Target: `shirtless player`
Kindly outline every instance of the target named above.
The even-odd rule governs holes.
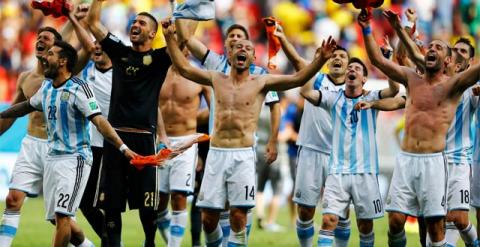
[[[217,72],[203,70],[192,67],[185,58],[179,49],[173,34],[174,30],[169,21],[164,21],[162,25],[170,55],[174,63],[182,75],[191,80],[204,85],[212,86],[216,95],[215,124],[211,140],[211,147],[207,159],[204,177],[199,196],[198,206],[204,208],[202,218],[208,246],[220,245],[222,238],[222,232],[218,224],[220,211],[224,208],[226,200],[230,201],[230,214],[231,230],[229,238],[229,245],[246,246],[246,211],[254,206],[255,192],[255,154],[253,148],[255,131],[261,106],[268,91],[273,90],[285,90],[305,84],[321,67],[328,59],[336,46],[334,41],[329,39],[316,53],[315,60],[303,70],[294,75],[273,75],[251,76],[248,69],[253,60],[255,55],[252,43],[247,40],[237,41],[228,55],[233,67],[229,75]]]
[[[197,112],[199,108],[202,94],[208,98],[210,88],[197,84],[182,77],[173,64],[168,71],[164,83],[160,92],[159,102],[159,106],[164,117],[164,126],[171,145],[184,141],[197,132]],[[195,181],[195,170],[197,158],[197,143],[180,155],[167,163],[159,170],[160,192],[159,215],[168,214],[168,202],[171,197],[172,213],[170,227],[170,233],[168,238],[168,246],[180,246],[187,223],[186,199],[188,195],[193,193]],[[185,56],[188,56],[188,50],[184,47],[183,52]]]
[[[408,93],[406,108],[406,117],[405,136],[401,147],[403,151],[397,158],[397,162],[393,175],[386,208],[389,213],[389,246],[406,246],[406,240],[404,226],[407,215],[421,215],[426,218],[427,230],[432,241],[432,246],[444,246],[446,242],[444,232],[444,220],[446,213],[447,164],[442,153],[446,145],[446,135],[462,93],[479,79],[480,66],[475,66],[468,70],[451,77],[444,75],[445,68],[451,59],[451,50],[445,42],[436,39],[430,43],[425,58],[425,74],[420,75],[412,69],[398,65],[384,58],[381,54],[371,32],[370,22],[361,14],[358,19],[363,31],[367,52],[372,63],[391,79],[405,85]]]

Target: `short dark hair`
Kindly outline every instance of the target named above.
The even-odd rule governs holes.
[[[155,17],[149,13],[147,12],[141,12],[137,14],[137,16],[142,15],[140,16],[145,16],[152,20],[152,21],[154,24],[154,31],[157,31],[158,29],[158,23]]]
[[[59,52],[59,57],[68,59],[67,60],[67,71],[72,72],[74,67],[77,62],[78,59],[77,52],[69,43],[62,41],[58,41],[58,40],[54,42],[54,46],[60,47],[61,49]]]
[[[249,38],[249,34],[247,28],[239,24],[234,24],[230,26],[229,26],[226,32],[226,35],[227,37],[229,33],[236,29],[238,29],[244,32],[245,35],[247,40],[251,39]]]
[[[350,57],[348,64],[350,65],[352,63],[357,63],[361,64],[361,65],[363,68],[363,74],[366,78],[368,75],[368,71],[367,67],[362,60],[356,57],[352,57],[351,59]]]
[[[463,43],[467,45],[468,47],[469,45],[469,57],[472,58],[474,57],[475,53],[475,49],[473,45],[470,40],[471,39],[469,39],[465,37],[460,37],[455,43],[455,45],[459,43]]]
[[[338,44],[334,50],[334,52],[338,50],[343,51],[347,54],[347,57],[349,57],[349,54],[347,50],[345,50],[347,49],[339,45]]]
[[[48,26],[40,28],[37,32],[37,37],[40,33],[45,32],[49,32],[53,34],[54,35],[54,39],[59,41],[63,40],[61,35],[55,28]]]

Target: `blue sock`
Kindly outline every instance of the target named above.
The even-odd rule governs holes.
[[[370,233],[366,234],[364,234],[360,233],[360,247],[373,247],[374,245],[374,238],[375,238],[373,230]]]
[[[392,233],[388,232],[388,243],[390,247],[405,247],[407,242],[407,241],[404,229],[402,232],[395,234],[390,234]]]
[[[158,214],[157,219],[157,227],[165,243],[168,243],[169,237],[170,239],[170,234],[169,230],[171,221],[171,216],[169,213],[168,209],[166,209],[164,210]]]
[[[314,233],[313,219],[312,219],[308,221],[301,221],[301,220],[297,218],[296,226],[297,234],[300,244],[301,247],[311,247],[313,239]]]
[[[348,247],[348,244],[351,232],[351,221],[348,219],[342,219],[340,218],[336,228],[335,228],[334,232],[335,238],[334,242],[336,247]]]
[[[332,247],[333,245],[334,235],[333,231],[325,230],[320,230],[317,244],[318,244],[318,247]]]

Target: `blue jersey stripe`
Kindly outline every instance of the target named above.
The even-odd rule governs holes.
[[[61,98],[60,103],[60,117],[61,117],[60,121],[62,128],[63,139],[66,151],[68,152],[72,152],[73,150],[72,146],[70,144],[68,118],[68,101],[63,101]],[[65,86],[64,91],[63,89],[62,93],[69,93],[68,91],[71,86],[71,81],[68,81]],[[59,96],[62,98],[62,95]]]
[[[347,103],[344,99],[341,109],[340,118],[342,122],[340,124],[339,137],[339,141],[341,142],[345,140],[345,136],[347,120]],[[339,145],[337,150],[338,154],[338,159],[337,172],[341,173],[342,172],[345,161],[345,146],[343,145]]]
[[[368,119],[368,112],[366,111],[372,111],[370,110],[362,110],[361,113],[361,121],[363,149],[364,170],[364,172],[369,172],[371,169],[371,157],[370,155],[372,150],[370,150],[370,137]]]
[[[463,120],[462,122],[463,110],[464,103],[465,102],[461,101],[458,106],[456,110],[455,119],[454,134],[455,146],[455,150],[461,150],[462,148],[462,140],[463,132],[462,134]],[[461,153],[455,152],[454,155],[454,161],[455,163],[459,163],[461,158]]]
[[[57,90],[53,89],[54,90],[50,90],[50,99],[49,106],[48,104],[46,115],[47,113],[47,121],[49,121],[50,125],[50,129],[51,135],[53,139],[53,149],[56,150],[60,149],[58,143],[58,141],[55,141],[60,139],[57,132],[56,131],[56,112],[56,108]]]
[[[346,124],[351,124],[351,140],[350,142],[352,143],[350,153],[350,172],[353,173],[357,173],[358,168],[357,163],[357,149],[356,151],[357,145],[357,124],[359,120],[358,117],[358,111],[356,111],[353,107],[358,101],[358,99],[355,99],[352,101],[351,116],[352,121],[349,121],[351,122]]]

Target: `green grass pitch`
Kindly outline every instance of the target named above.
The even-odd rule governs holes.
[[[14,247],[41,247],[50,246],[53,234],[54,226],[44,220],[44,215],[43,198],[36,198],[27,200],[22,210],[21,221],[20,226],[13,244]],[[252,230],[249,240],[249,246],[262,247],[276,246],[289,247],[298,246],[294,227],[287,228],[285,232],[279,233],[272,233],[259,230],[256,224],[254,224]],[[123,230],[122,239],[126,247],[138,247],[142,246],[143,236],[142,228],[138,218],[138,211],[129,211],[123,215]],[[387,231],[388,227],[386,217],[375,221],[375,240],[376,246],[387,246]],[[82,215],[79,211],[77,214],[77,220],[88,238],[94,241],[96,246],[100,246],[99,240]],[[358,246],[359,241],[357,228],[354,218],[352,221],[352,232],[350,242],[350,246]],[[278,223],[284,226],[288,225],[289,217],[286,207],[280,213]],[[408,242],[408,247],[419,246],[417,234],[407,234]],[[191,237],[188,227],[182,246],[191,246]],[[160,236],[157,231],[156,242],[158,246],[165,246]],[[321,222],[320,214],[317,213],[315,221],[316,225],[315,229],[318,230],[318,226]],[[3,212],[4,204],[2,201],[0,208]],[[458,246],[464,246],[460,240]],[[473,221],[473,213],[471,213],[471,218]],[[314,241],[317,240],[315,235]]]

